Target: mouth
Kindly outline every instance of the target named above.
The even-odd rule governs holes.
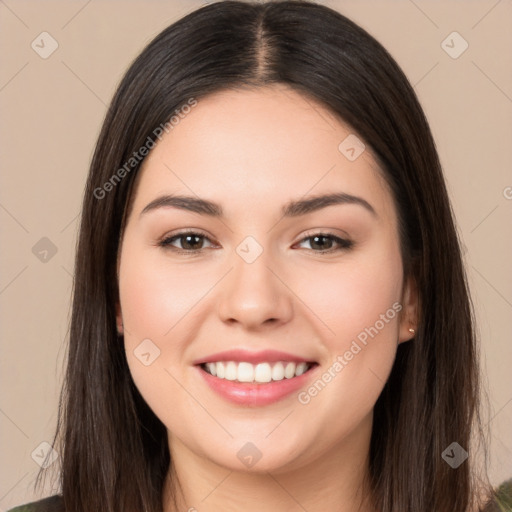
[[[240,406],[259,407],[271,404],[289,397],[302,388],[306,387],[313,378],[319,365],[316,361],[309,361],[303,358],[281,352],[267,351],[257,353],[240,350],[234,350],[216,354],[204,359],[195,361],[194,366],[198,371],[200,377],[216,395],[229,402]]]
[[[239,383],[246,383],[263,384],[281,381],[285,379],[292,379],[299,377],[307,372],[318,364],[314,362],[297,362],[289,361],[263,362],[255,364],[245,361],[219,361],[213,362],[203,363],[199,365],[203,371],[216,378]]]

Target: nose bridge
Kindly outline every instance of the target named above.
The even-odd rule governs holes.
[[[274,274],[278,267],[277,262],[273,260],[270,250],[265,250],[251,237],[247,237],[236,249],[232,256],[231,262],[233,269],[228,275],[219,300],[219,314],[222,320],[241,323],[248,327],[255,328],[271,320],[282,323],[290,320],[292,312],[292,298],[289,291]]]

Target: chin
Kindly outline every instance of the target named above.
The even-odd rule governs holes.
[[[285,442],[281,439],[270,440],[264,436],[259,437],[251,436],[240,436],[215,446],[204,447],[196,452],[200,457],[208,459],[213,463],[231,471],[254,474],[281,473],[296,469],[306,463],[304,454],[308,451],[307,446],[302,446],[304,439],[299,443],[288,435],[289,440]],[[309,458],[315,458],[312,453]]]

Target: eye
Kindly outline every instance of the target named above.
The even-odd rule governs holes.
[[[163,239],[158,244],[159,246],[183,253],[196,253],[200,252],[205,248],[203,244],[207,240],[211,242],[209,238],[202,233],[194,231],[185,231]],[[178,242],[182,247],[176,247],[176,242]]]
[[[189,230],[181,232],[165,238],[158,242],[158,246],[181,253],[188,254],[200,253],[205,249],[204,242],[208,241],[211,247],[215,246],[204,233]],[[349,249],[353,247],[353,242],[349,240],[341,238],[331,233],[316,233],[303,238],[298,245],[309,243],[311,250],[320,254],[340,251]],[[177,242],[180,246],[175,246]]]
[[[311,250],[318,253],[329,253],[349,249],[353,246],[353,242],[349,240],[341,238],[331,233],[317,233],[308,236],[300,241],[299,245],[305,242],[309,243]]]

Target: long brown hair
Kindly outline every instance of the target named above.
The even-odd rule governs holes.
[[[84,197],[76,259],[67,371],[61,397],[55,442],[62,457],[61,476],[63,499],[66,509],[74,512],[158,512],[162,510],[162,487],[171,463],[166,429],[141,397],[130,375],[123,344],[116,332],[115,304],[119,301],[116,268],[119,245],[134,180],[141,163],[130,158],[193,97],[196,101],[215,91],[283,83],[320,102],[352,127],[374,151],[391,189],[399,217],[401,250],[405,276],[414,276],[419,292],[419,324],[413,341],[400,344],[393,370],[375,406],[370,452],[370,481],[375,508],[382,512],[468,512],[476,494],[471,462],[470,438],[473,432],[480,433],[479,408],[479,377],[473,315],[458,237],[441,168],[430,128],[412,87],[393,58],[371,35],[335,10],[307,1],[277,1],[267,2],[223,1],[202,7],[169,26],[148,45],[130,66],[111,101],[93,156]],[[453,469],[441,455],[454,441],[470,453],[470,460]]]

